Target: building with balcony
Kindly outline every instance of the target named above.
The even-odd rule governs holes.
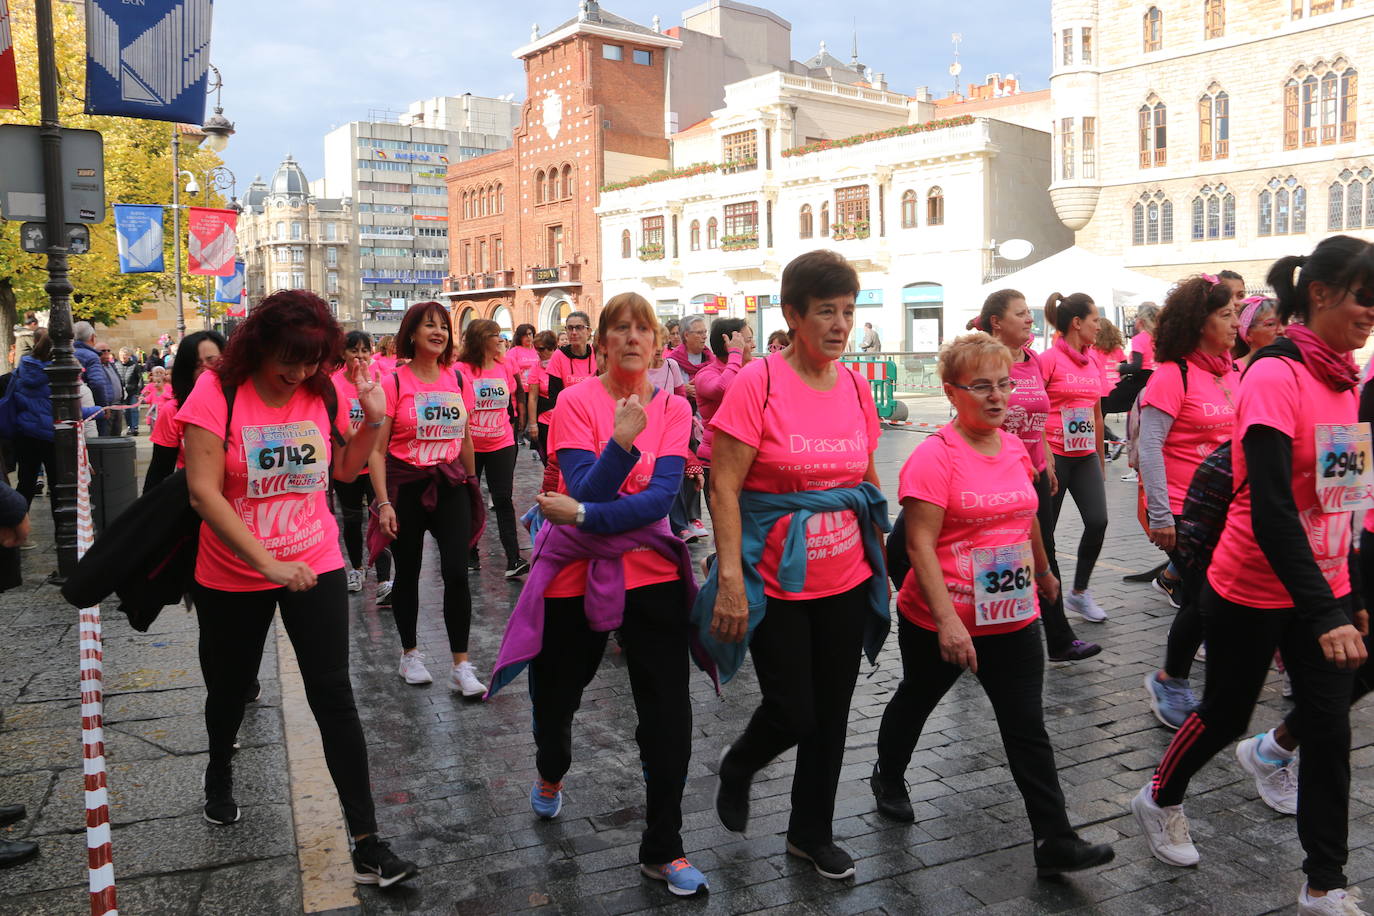
[[[600,206],[604,293],[639,291],[665,317],[700,312],[753,319],[758,337],[785,326],[776,296],[782,269],[796,255],[818,248],[834,248],[852,261],[861,275],[858,326],[871,321],[888,351],[930,352],[978,311],[977,288],[1013,267],[996,257],[996,243],[1015,237],[1032,242],[1037,260],[1069,246],[1072,236],[1056,219],[1046,189],[1050,160],[1049,134],[996,118],[999,104],[1026,121],[1048,113],[1048,93],[1018,93],[1010,82],[996,99],[979,100],[976,114],[963,112],[961,104],[910,97],[872,87],[776,72],[728,85],[724,104],[711,118],[672,137],[673,170],[603,187]]]
[[[266,295],[279,289],[310,289],[326,299],[340,321],[349,329],[361,327],[363,315],[359,291],[353,206],[349,199],[318,197],[312,194],[304,171],[291,155],[287,155],[267,183],[257,175],[246,191],[238,224],[238,245],[245,262],[249,308],[255,306]]]
[[[1252,289],[1262,288],[1268,267],[1281,255],[1309,252],[1324,235],[1340,232],[1368,233],[1374,222],[1374,100],[1357,95],[1358,72],[1374,63],[1374,10],[1350,0],[1156,0],[1138,5],[1115,0],[1052,0],[1053,68],[1051,79],[1054,167],[1050,193],[1061,221],[1076,232],[1076,244],[1098,254],[1124,257],[1125,265],[1164,280],[1222,268],[1238,269]]]

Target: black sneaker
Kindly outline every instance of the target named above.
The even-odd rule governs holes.
[[[1109,863],[1114,860],[1114,850],[1110,845],[1090,843],[1074,835],[1048,839],[1036,847],[1034,853],[1038,877],[1050,877],[1091,868]]]
[[[481,563],[479,553],[477,548],[471,548],[468,565],[469,570],[479,570],[481,567]]]
[[[809,849],[804,849],[796,845],[789,839],[786,844],[786,850],[790,854],[810,861],[821,876],[833,880],[840,880],[852,877],[855,873],[854,861],[850,855],[832,842]]]
[[[1181,593],[1182,583],[1178,578],[1168,579],[1165,574],[1161,573],[1151,581],[1152,588],[1166,598],[1174,609],[1181,609]]]
[[[205,793],[205,800],[203,812],[205,820],[213,824],[223,826],[233,824],[240,820],[241,812],[233,797],[232,769],[226,766],[218,769],[207,768],[203,781]]]
[[[510,579],[518,578],[524,576],[530,571],[530,563],[520,560],[508,566],[505,572],[505,578]]]
[[[1081,640],[1074,640],[1069,646],[1063,649],[1050,652],[1048,656],[1050,661],[1058,662],[1083,660],[1097,655],[1101,652],[1101,648],[1098,644]]]
[[[356,842],[352,855],[356,883],[362,885],[375,885],[384,888],[419,875],[419,869],[415,863],[400,858],[391,851],[389,844],[379,839],[374,833]]]
[[[914,813],[904,780],[893,780],[885,777],[880,773],[879,764],[875,762],[870,780],[870,784],[876,803],[878,812],[885,817],[901,822],[910,823],[914,821]]]
[[[721,753],[718,771],[718,783],[715,802],[719,820],[724,827],[732,832],[743,833],[746,829],[749,817],[749,807],[750,781],[747,777],[743,779],[727,774],[726,759],[731,748],[727,746]]]
[[[246,690],[244,698],[245,705],[259,701],[261,698],[262,690],[260,682],[256,677]]]

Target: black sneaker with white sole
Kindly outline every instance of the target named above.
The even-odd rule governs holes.
[[[374,834],[356,842],[352,855],[356,883],[362,885],[374,885],[384,888],[417,876],[420,868],[414,863],[400,858],[391,851],[389,844],[381,840]]]
[[[207,768],[203,781],[205,796],[203,815],[207,822],[222,826],[233,824],[240,820],[241,812],[233,797],[233,788],[232,771],[229,766],[213,769]]]
[[[786,849],[789,854],[810,861],[821,876],[833,880],[840,880],[852,877],[855,873],[855,865],[851,856],[832,842],[807,849],[796,845],[789,839],[786,844]]]
[[[517,560],[513,565],[509,565],[505,571],[505,578],[510,579],[518,578],[527,574],[530,570],[530,566],[528,562],[521,560]]]

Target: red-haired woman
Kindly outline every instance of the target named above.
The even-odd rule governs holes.
[[[378,386],[361,375],[355,381],[365,420],[343,448],[341,430],[348,430],[348,406],[339,404],[329,374],[340,362],[343,334],[325,302],[312,293],[292,289],[269,295],[237,330],[217,368],[202,375],[176,417],[184,427],[188,486],[192,505],[203,518],[193,592],[200,629],[200,659],[207,690],[205,714],[209,744],[204,815],[212,824],[235,824],[242,815],[234,799],[231,763],[247,690],[257,672],[267,632],[278,606],[291,641],[355,846],[353,859],[357,883],[387,886],[418,874],[416,866],[395,856],[377,836],[366,745],[349,680],[348,600],[337,526],[328,504],[328,478],[352,480],[367,461],[384,413],[384,398]]]
[[[472,611],[466,559],[473,540],[474,506],[468,482],[476,473],[469,418],[474,408],[473,390],[454,366],[454,350],[449,315],[440,303],[432,301],[413,304],[403,318],[395,340],[398,358],[407,361],[381,383],[386,397],[386,411],[370,466],[377,497],[378,524],[383,535],[394,539],[390,547],[395,567],[391,606],[403,648],[398,673],[409,684],[427,684],[433,681],[418,650],[419,579],[425,531],[432,533],[438,545],[444,590],[443,611],[452,659],[449,688],[470,698],[486,693],[467,655]]]

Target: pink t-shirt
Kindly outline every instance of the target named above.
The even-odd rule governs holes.
[[[1141,395],[1141,405],[1153,407],[1173,417],[1174,421],[1163,447],[1163,457],[1168,488],[1170,511],[1177,515],[1182,513],[1183,502],[1194,473],[1203,460],[1231,436],[1235,421],[1235,401],[1240,389],[1240,373],[1233,367],[1223,376],[1218,377],[1194,364],[1189,364],[1187,388],[1185,392],[1179,365],[1175,360],[1157,365]]]
[[[734,381],[742,367],[742,353],[738,350],[730,350],[725,364],[716,359],[699,370],[694,380],[696,387],[698,410],[704,425],[703,436],[696,454],[703,464],[709,464],[714,433],[709,424],[718,410],[728,388]]]
[[[335,418],[329,417],[323,400],[301,385],[284,406],[275,408],[264,404],[251,381],[237,388],[225,459],[223,495],[254,537],[278,560],[304,562],[318,575],[343,567],[336,522],[329,507],[327,491],[332,455],[331,430],[347,428],[347,405],[341,401]],[[278,588],[237,556],[206,523],[202,523],[195,581],[211,589],[239,592],[256,591]],[[179,413],[178,421],[200,427],[219,437],[224,436],[227,408],[217,372],[204,372]]]
[[[1000,433],[1002,445],[997,455],[989,456],[975,451],[952,425],[947,425],[919,445],[906,460],[899,475],[899,500],[915,499],[944,508],[944,520],[935,547],[952,605],[972,637],[1016,631],[1032,623],[1039,615],[1032,558],[1027,565],[1038,498],[1032,482],[1035,471],[1020,439],[1004,430]],[[898,594],[898,609],[908,621],[929,631],[938,629],[913,569],[906,575]],[[1002,550],[999,558],[994,549],[1020,547],[1022,551]],[[982,615],[976,605],[976,598],[982,599]],[[997,562],[1014,557],[1014,563]]]
[[[339,398],[340,406],[346,408],[348,412],[350,434],[357,431],[361,426],[364,419],[364,413],[359,402],[355,385],[348,379],[346,371],[342,369],[335,372],[331,377]],[[359,474],[366,474],[370,472],[368,468],[365,464]],[[372,368],[376,370],[375,362]]]
[[[185,467],[183,443],[183,430],[178,418],[178,408],[174,397],[161,402],[158,407],[158,413],[149,439],[153,444],[178,449],[178,454],[176,468]],[[218,433],[223,433],[222,425]]]
[[[512,367],[522,385],[526,385],[528,381],[528,375],[530,368],[540,363],[538,352],[532,347],[512,346],[506,351],[504,359],[506,363]]]
[[[174,399],[171,383],[163,383],[161,392],[154,383],[147,383],[140,393],[140,400],[152,406],[159,406]]]
[[[1023,351],[1026,358],[1012,364],[1008,375],[1016,382],[1016,386],[1010,395],[1003,430],[1016,436],[1021,440],[1036,471],[1045,471],[1047,463],[1044,446],[1044,431],[1050,404],[1049,398],[1045,391],[1039,356],[1027,349]]]
[[[572,358],[560,347],[553,354],[546,369],[548,377],[561,379],[566,390],[596,376],[597,368],[595,352],[589,348],[586,358]]]
[[[1232,447],[1233,479],[1241,482],[1247,475],[1242,440],[1252,426],[1268,426],[1292,438],[1292,491],[1295,505],[1316,561],[1335,598],[1350,593],[1348,558],[1352,535],[1352,511],[1324,512],[1317,496],[1316,424],[1356,424],[1359,398],[1355,389],[1337,393],[1315,378],[1302,363],[1280,357],[1260,359],[1248,368],[1238,397]],[[1208,580],[1220,596],[1235,603],[1258,608],[1288,608],[1295,604],[1260,550],[1253,532],[1250,488],[1245,485],[1233,499],[1208,572]]]
[[[1103,396],[1110,394],[1120,382],[1119,364],[1125,360],[1124,351],[1118,347],[1109,354],[1093,346],[1088,353],[1096,361],[1103,379]]]
[[[620,488],[620,493],[628,495],[644,491],[652,480],[656,459],[670,457],[690,458],[688,444],[691,426],[691,409],[684,398],[659,389],[645,409],[648,424],[633,442],[641,455]],[[614,429],[615,402],[600,381],[595,381],[564,392],[554,413],[548,437],[551,456],[561,449],[578,449],[600,455],[612,438]],[[679,575],[678,565],[647,547],[640,547],[623,555],[626,589],[677,580]],[[545,597],[570,597],[584,594],[587,563],[579,562],[570,565],[558,574],[545,592]],[[567,493],[566,483],[559,477],[559,492]]]
[[[474,450],[485,453],[499,450],[514,445],[514,432],[509,409],[516,394],[517,385],[514,368],[508,362],[500,361],[490,368],[478,370],[463,362],[456,364],[467,380],[473,397],[473,409],[470,426]]]
[[[1065,449],[1065,418],[1078,425],[1070,433],[1084,443],[1096,435],[1094,411],[1103,395],[1101,375],[1097,363],[1089,358],[1086,365],[1081,366],[1056,345],[1040,356],[1046,391],[1049,398],[1049,409],[1044,427],[1053,454],[1073,457],[1091,454],[1097,449],[1095,444],[1085,448]]]
[[[1152,370],[1156,368],[1155,351],[1152,333],[1143,330],[1130,339],[1131,354],[1142,353],[1142,362],[1141,369],[1146,370]]]
[[[818,391],[805,383],[780,353],[752,361],[741,369],[710,424],[715,431],[725,433],[757,451],[743,483],[743,489],[772,494],[855,486],[862,482],[880,434],[878,416],[867,382],[849,369],[836,363],[837,377],[830,391]],[[777,571],[791,518],[781,519],[767,535],[760,571],[767,596],[788,600],[803,600],[840,594],[867,580],[874,573],[867,563],[855,513],[848,511],[813,514],[807,528],[808,565],[805,587],[801,593],[783,592],[777,581]]]
[[[408,366],[400,368],[382,384],[387,400],[387,414],[393,420],[388,450],[397,459],[421,468],[450,463],[459,456],[474,403],[471,384],[459,384],[455,367],[440,367],[438,379],[432,383],[421,382]]]
[[[373,367],[377,369],[381,376],[384,377],[395,371],[397,361],[395,356],[375,355],[372,358]]]
[[[547,370],[548,361],[541,361],[530,368],[527,382],[529,390],[537,391],[536,398],[547,398],[549,394],[549,378]],[[550,422],[552,411],[546,411],[536,416],[536,422],[546,424]]]

